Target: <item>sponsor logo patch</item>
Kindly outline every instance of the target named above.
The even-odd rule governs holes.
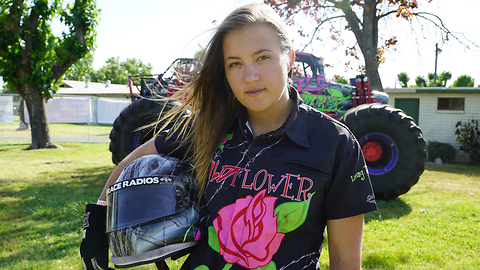
[[[124,180],[120,182],[117,182],[111,185],[107,190],[107,196],[113,192],[117,191],[121,189],[130,187],[135,186],[149,185],[162,184],[170,184],[170,186],[173,182],[172,178],[171,178],[167,176],[162,176],[161,178],[157,176],[153,176],[149,177],[142,177]]]
[[[359,180],[364,181],[366,178],[366,176],[368,173],[366,166],[363,169],[358,172],[351,176],[350,175],[352,182],[353,182],[357,180],[357,179],[361,179]]]
[[[372,194],[367,196],[367,200],[365,200],[369,203],[375,203],[375,196],[376,195]]]

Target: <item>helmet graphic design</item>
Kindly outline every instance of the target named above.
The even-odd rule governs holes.
[[[192,176],[193,166],[188,163],[175,158],[162,155],[148,155],[135,160],[125,167],[117,181],[107,189],[107,230],[109,245],[113,254],[112,261],[116,267],[121,268],[131,267],[164,259],[173,256],[186,254],[190,248],[196,245],[197,234],[201,231],[194,225],[198,218],[198,208],[196,204],[196,192],[195,181]]]

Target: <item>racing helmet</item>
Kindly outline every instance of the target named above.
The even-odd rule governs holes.
[[[133,161],[124,168],[117,181],[107,189],[107,215],[106,230],[108,237],[109,246],[113,254],[112,261],[117,268],[125,268],[150,263],[174,256],[181,256],[189,252],[196,244],[201,232],[195,224],[198,218],[198,209],[196,195],[196,182],[193,176],[193,166],[187,162],[171,157],[163,155],[147,155]]]

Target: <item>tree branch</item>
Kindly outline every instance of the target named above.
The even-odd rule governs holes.
[[[77,60],[81,58],[82,53],[78,54],[71,50],[72,49],[83,51],[86,51],[87,49],[85,30],[84,26],[82,22],[85,18],[79,14],[84,8],[85,0],[75,0],[74,6],[72,10],[73,16],[73,20],[75,35],[74,40],[64,40],[64,42],[69,43],[73,43],[75,48],[69,48],[67,59],[63,59],[62,63],[55,63],[52,68],[53,72],[51,81],[58,82],[59,80],[65,73],[75,62]],[[65,38],[69,39],[70,37]]]
[[[73,9],[74,21],[76,37],[77,41],[84,46],[86,45],[85,29],[82,23],[81,23],[85,18],[79,15],[79,9],[81,5],[85,5],[84,0],[75,0],[75,5]]]
[[[349,1],[339,2],[328,0],[327,1],[336,3],[337,7],[343,11],[345,15],[345,17],[351,29],[355,36],[357,41],[361,47],[363,46],[362,29],[359,27],[362,26],[363,28],[361,21],[358,17],[353,11],[350,6]]]
[[[460,44],[464,45],[467,49],[471,49],[469,45],[462,41],[452,32],[445,26],[442,19],[437,15],[427,12],[420,12],[416,13],[413,13],[413,15],[424,19],[432,23],[439,29],[446,34],[446,39],[447,41],[449,35],[455,38]],[[480,48],[480,46],[469,40],[464,37],[465,39],[469,41],[472,45],[478,48]],[[428,17],[426,16],[431,16],[438,20],[438,22]]]
[[[329,18],[325,20],[323,20],[318,24],[313,33],[310,41],[306,44],[302,50],[303,52],[306,48],[306,47],[312,44],[314,37],[321,26],[325,23],[332,20],[340,18],[345,18],[345,16],[343,15],[340,15],[336,16]]]
[[[22,53],[22,60],[21,64],[27,66],[31,59],[31,55],[33,48],[33,36],[38,25],[38,22],[40,14],[37,11],[37,10],[36,6],[31,8],[30,14],[27,21],[26,30],[23,34],[24,34],[22,38],[25,42],[25,46]]]
[[[392,10],[388,12],[380,15],[376,17],[379,19],[384,18],[382,17],[386,17],[392,14],[397,13],[397,12],[396,10]]]
[[[292,5],[290,0],[289,2],[279,4],[275,4],[275,5],[278,9],[279,13],[280,16],[285,18],[288,19],[301,12],[308,13],[310,9],[316,9],[314,10],[322,9],[326,9],[337,8],[337,7],[330,5],[317,5],[303,6],[299,6],[295,10],[295,6],[299,5],[300,1],[291,2],[295,4],[296,5]]]

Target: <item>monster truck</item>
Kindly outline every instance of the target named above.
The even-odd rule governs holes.
[[[426,145],[421,129],[416,125],[413,119],[401,110],[387,105],[388,95],[380,91],[371,91],[366,77],[360,75],[351,80],[351,85],[340,84],[326,80],[324,71],[323,60],[311,54],[296,51],[294,70],[293,83],[305,103],[347,125],[358,140],[365,158],[377,200],[391,200],[409,191],[411,187],[417,183],[423,171],[427,156]],[[147,126],[156,121],[160,110],[165,106],[165,111],[174,106],[179,105],[174,102],[166,104],[164,100],[155,97],[159,95],[168,96],[174,91],[181,89],[187,81],[194,65],[194,59],[177,59],[164,73],[158,76],[154,75],[129,77],[129,84],[136,86],[135,79],[140,79],[141,88],[137,88],[140,95],[132,95],[132,104],[123,110],[115,121],[110,136],[111,141],[110,146],[113,162],[117,164],[130,152],[153,136],[156,126]]]
[[[167,103],[162,97],[168,97],[174,92],[183,88],[190,78],[190,71],[193,70],[195,60],[190,58],[178,58],[166,70],[164,73],[157,75],[134,75],[128,77],[128,85],[129,85],[132,103],[121,111],[120,115],[115,119],[110,135],[110,145],[109,149],[112,154],[112,159],[113,163],[117,164],[133,150],[147,141],[154,136],[157,127],[151,124],[156,122],[163,113],[180,104],[179,102],[171,102]]]

